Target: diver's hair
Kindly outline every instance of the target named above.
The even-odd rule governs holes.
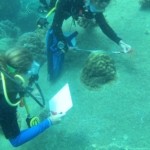
[[[14,48],[12,49],[11,49],[7,51],[2,55],[0,57],[0,67],[6,71],[8,74],[9,72],[9,70],[7,66],[9,66],[17,70],[16,71],[15,73],[21,74],[25,74],[29,70],[31,66],[33,61],[33,57],[31,53],[27,50],[18,48]]]

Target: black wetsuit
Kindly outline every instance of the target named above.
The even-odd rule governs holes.
[[[66,41],[63,35],[62,28],[63,21],[67,19],[71,16],[76,19],[78,16],[82,16],[88,19],[94,19],[95,17],[96,22],[99,26],[105,35],[115,42],[115,43],[119,44],[119,40],[120,42],[121,38],[119,38],[113,30],[108,24],[106,21],[104,16],[103,13],[92,13],[89,9],[88,13],[86,10],[85,12],[85,5],[84,0],[59,0],[56,11],[55,10],[54,20],[53,18],[52,28],[56,37],[57,37],[58,41],[63,41],[66,45]]]
[[[13,106],[13,107],[11,106],[7,103],[5,98],[3,92],[2,84],[0,84],[0,124],[4,133],[5,137],[8,139],[10,139],[16,137],[18,134],[19,136],[20,131],[17,120],[17,113],[16,115],[17,110],[17,106]],[[11,100],[11,103],[16,103],[18,100],[16,98],[17,93],[22,90],[14,84],[12,83],[8,85],[6,84],[8,96]]]

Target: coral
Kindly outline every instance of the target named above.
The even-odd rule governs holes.
[[[39,17],[37,13],[36,12],[37,6],[38,8],[38,3],[36,2],[32,3],[28,1],[16,0],[0,0],[0,20],[8,20],[12,21],[24,32],[29,32],[35,30],[37,26],[36,25],[37,18]],[[28,13],[26,9],[25,10],[27,3],[31,3],[31,13]],[[34,5],[34,9],[32,8]],[[36,6],[36,10],[35,8]]]
[[[20,34],[20,29],[11,22],[12,21],[7,20],[5,21],[1,21],[0,24],[0,38],[8,37],[13,38],[17,38]]]
[[[102,85],[107,83],[116,78],[116,69],[114,61],[107,55],[104,53],[96,52],[92,52],[94,53],[91,53],[86,61],[86,62],[81,74],[81,81],[89,88],[95,89],[101,87]]]
[[[50,112],[49,109],[46,108],[42,110],[39,115],[40,120],[43,120],[49,117],[50,116]]]
[[[38,63],[43,64],[46,60],[45,50],[45,46],[44,42],[42,42],[39,36],[37,36],[39,35],[33,32],[26,32],[28,33],[24,33],[21,37],[20,35],[18,42],[16,44],[17,47],[20,47],[30,51],[33,54],[34,58]]]
[[[33,32],[36,33],[39,38],[41,39],[41,41],[45,43],[45,38],[47,33],[47,29],[46,28],[40,29],[42,28],[38,28]]]
[[[145,8],[150,7],[150,0],[139,0],[139,2],[141,5],[141,6]]]
[[[10,38],[4,38],[0,39],[0,53],[3,53],[7,50],[11,48],[14,48],[12,47],[16,44],[15,43],[14,39]]]

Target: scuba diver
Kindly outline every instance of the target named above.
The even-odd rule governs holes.
[[[28,74],[26,72],[31,73],[31,71],[35,70],[35,68],[32,69],[33,63],[34,63],[32,54],[28,51],[22,49],[14,48],[1,55],[0,56],[0,74],[1,78],[0,91],[0,125],[5,136],[10,142],[12,146],[17,147],[27,142],[35,137],[53,125],[54,125],[60,122],[62,117],[65,115],[63,114],[52,115],[40,123],[36,122],[38,121],[36,117],[30,117],[26,119],[29,128],[22,131],[20,131],[20,130],[17,119],[17,106],[23,102],[25,103],[25,94],[27,94],[31,95],[31,91],[28,91],[31,89],[26,89],[24,79],[24,75]],[[32,120],[34,118],[37,120]],[[26,107],[27,109],[28,111],[28,107]],[[33,94],[32,97],[34,97]]]
[[[48,9],[50,8],[45,6],[50,6],[52,9],[52,5],[54,6],[53,11],[55,11],[55,12],[51,27],[49,33],[51,30],[54,34],[50,34],[47,40],[49,40],[47,45],[48,48],[55,44],[60,50],[59,46],[60,44],[61,49],[63,52],[67,52],[71,47],[68,43],[68,41],[64,35],[62,29],[63,21],[68,19],[69,17],[73,17],[74,22],[77,21],[79,25],[83,26],[81,27],[86,27],[90,22],[94,20],[95,22],[101,29],[105,35],[121,47],[122,51],[125,53],[127,53],[131,51],[131,46],[127,44],[119,37],[117,35],[107,22],[103,14],[103,11],[104,13],[106,7],[110,4],[111,0],[55,0],[55,6],[54,4],[54,0],[50,1],[48,4],[46,0],[40,0],[41,3]],[[45,18],[40,18],[38,22],[36,23],[41,27],[45,27],[48,25],[47,18],[51,12],[53,10],[49,10],[51,11],[47,14]],[[55,71],[50,71],[53,72]]]
[[[124,53],[125,52],[126,53],[130,51],[131,50],[131,46],[122,41],[123,40],[119,37],[117,35],[109,25],[105,19],[103,12],[104,12],[106,7],[108,6],[111,1],[112,0],[58,0],[57,6],[53,20],[51,28],[52,28],[54,33],[57,38],[57,40],[63,42],[64,44],[64,50],[67,51],[69,47],[64,36],[61,28],[62,28],[63,21],[67,19],[71,16],[76,20],[83,18],[90,19],[95,19],[97,24],[99,25],[105,35],[107,36],[116,43],[120,45]],[[40,0],[41,3],[48,9],[52,8],[52,6],[55,6],[53,2],[57,0],[50,0],[48,4],[46,0]]]

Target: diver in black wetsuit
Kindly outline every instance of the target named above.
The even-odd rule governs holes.
[[[84,20],[85,18],[88,20],[95,19],[96,22],[99,26],[105,35],[115,42],[116,43],[120,45],[124,53],[126,53],[130,51],[131,50],[131,46],[122,41],[123,40],[119,37],[117,35],[114,31],[109,25],[106,21],[104,16],[103,13],[105,9],[109,4],[111,0],[58,0],[58,1],[53,21],[51,28],[52,28],[55,35],[58,41],[60,41],[64,43],[64,49],[66,52],[69,48],[68,46],[65,38],[62,31],[62,27],[63,21],[67,19],[72,16],[75,20],[81,19],[81,16]],[[53,5],[56,0],[51,0],[47,5],[51,6]],[[47,4],[46,0],[40,0],[40,1],[44,6],[46,2]],[[82,24],[83,27],[86,25]],[[53,3],[52,5],[51,5],[51,1]]]
[[[35,126],[30,126],[30,128],[20,131],[19,125],[17,121],[17,108],[20,103],[21,105],[21,101],[24,99],[25,91],[21,86],[24,80],[23,75],[27,74],[27,70],[28,72],[33,67],[31,67],[33,63],[33,57],[31,53],[27,50],[23,50],[19,48],[15,48],[11,50],[9,50],[5,53],[0,55],[0,78],[1,82],[0,83],[0,126],[5,136],[10,142],[12,146],[17,147],[31,140],[50,127],[55,124],[59,123],[64,115],[64,114],[51,115],[51,116],[41,122],[42,123],[36,124],[38,123],[35,119],[36,123]],[[12,79],[16,82],[14,82],[9,79]],[[20,78],[22,83],[20,83],[19,84]],[[30,123],[34,123],[34,119],[33,122],[28,122]],[[17,98],[19,94],[20,98]]]

